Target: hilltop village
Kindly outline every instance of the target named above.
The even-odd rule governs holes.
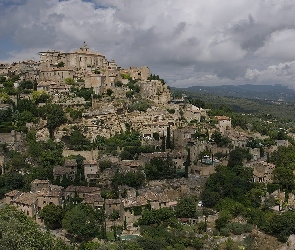
[[[193,197],[193,213],[204,211],[203,206],[211,205],[202,192],[209,177],[216,172],[217,167],[230,165],[234,157],[232,152],[240,152],[243,167],[251,171],[251,182],[265,186],[273,183],[276,164],[269,160],[269,156],[283,147],[288,147],[289,140],[279,137],[270,144],[257,143],[268,140],[268,136],[233,125],[230,117],[224,114],[212,115],[210,109],[201,107],[185,95],[173,96],[164,80],[150,71],[148,67],[138,67],[122,68],[113,60],[108,61],[104,55],[90,51],[85,42],[79,50],[72,52],[48,51],[40,52],[40,60],[36,62],[31,60],[9,64],[4,63],[0,64],[1,91],[0,96],[0,109],[2,120],[0,124],[0,167],[3,180],[0,185],[3,202],[12,205],[34,219],[41,225],[48,224],[42,210],[50,205],[65,207],[67,203],[86,204],[98,211],[103,211],[106,232],[114,230],[114,225],[121,227],[120,238],[142,235],[139,228],[144,210],[156,210],[167,208],[177,212],[185,197]],[[295,207],[295,198],[293,192],[285,193],[279,188],[260,196],[260,202],[271,197],[276,201],[270,206],[277,211]],[[195,216],[186,214],[182,211],[178,217],[181,223],[198,225],[202,222],[208,223],[213,227],[218,216],[217,212]],[[64,228],[69,234],[76,234],[68,228]],[[10,173],[11,177],[9,181],[5,179]]]

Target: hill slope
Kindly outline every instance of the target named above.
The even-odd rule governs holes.
[[[210,94],[222,96],[229,96],[234,97],[254,99],[263,100],[284,101],[291,102],[295,102],[295,90],[291,89],[286,86],[279,85],[255,85],[248,84],[244,85],[234,85],[212,86],[194,86],[186,88],[175,88],[178,89],[185,90],[189,92],[194,92]]]

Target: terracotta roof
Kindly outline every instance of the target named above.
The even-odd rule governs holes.
[[[229,117],[225,116],[215,116],[216,119],[221,120],[231,120]]]
[[[17,190],[13,190],[5,194],[5,196],[13,197],[19,194],[20,192],[21,194],[21,192]]]
[[[84,160],[83,162],[84,166],[86,164],[97,165],[97,161],[95,160]]]
[[[121,161],[117,164],[121,167],[139,167],[141,165],[140,162],[141,161],[135,160],[123,160]]]
[[[84,198],[83,202],[81,203],[92,204],[96,202],[103,202],[104,200],[101,196],[101,194],[87,194]]]
[[[154,193],[150,191],[146,192],[143,196],[144,196],[146,200],[151,201],[167,202],[171,201],[169,200],[167,195],[163,193]]]
[[[122,201],[125,208],[131,207],[142,206],[147,205],[148,203],[147,199],[143,196],[139,196],[134,198],[128,199],[123,199]]]
[[[68,186],[65,190],[65,192],[74,192],[76,191],[78,193],[89,193],[100,192],[100,188],[96,187],[79,186],[75,186],[71,185],[72,186]]]
[[[44,188],[39,191],[41,192],[38,192],[39,197],[40,196],[55,197],[60,197],[62,195],[63,187],[54,185],[53,185],[48,188]]]
[[[77,166],[77,163],[75,159],[66,159],[64,165],[64,166],[68,167],[69,166]]]
[[[32,181],[32,184],[49,184],[49,180],[44,180],[34,179],[36,180]]]
[[[53,174],[55,175],[59,175],[70,174],[73,170],[69,168],[61,166],[55,166],[53,169]]]
[[[32,193],[26,192],[27,193],[22,193],[20,196],[15,199],[15,203],[18,203],[26,205],[30,205],[34,204],[37,200],[37,195],[36,193]]]
[[[105,202],[106,205],[113,204],[120,204],[121,202],[121,200],[119,199],[106,199]]]

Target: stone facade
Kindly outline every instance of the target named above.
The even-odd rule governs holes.
[[[229,117],[225,116],[215,116],[215,118],[216,118],[218,122],[217,126],[218,126],[220,132],[223,134],[226,132],[224,131],[231,129],[231,119]]]
[[[84,171],[84,175],[87,182],[92,181],[94,181],[98,179],[99,168],[98,164],[96,160],[85,160],[83,161]]]

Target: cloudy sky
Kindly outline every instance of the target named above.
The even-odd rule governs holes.
[[[39,60],[38,52],[53,49],[68,52],[75,50],[80,47],[85,40],[91,50],[100,52],[105,55],[107,59],[115,59],[118,65],[122,67],[137,66],[148,66],[153,74],[157,74],[164,78],[170,86],[216,85],[233,84],[282,84],[295,87],[295,0],[132,0],[0,0],[0,62],[10,62],[30,59]]]

